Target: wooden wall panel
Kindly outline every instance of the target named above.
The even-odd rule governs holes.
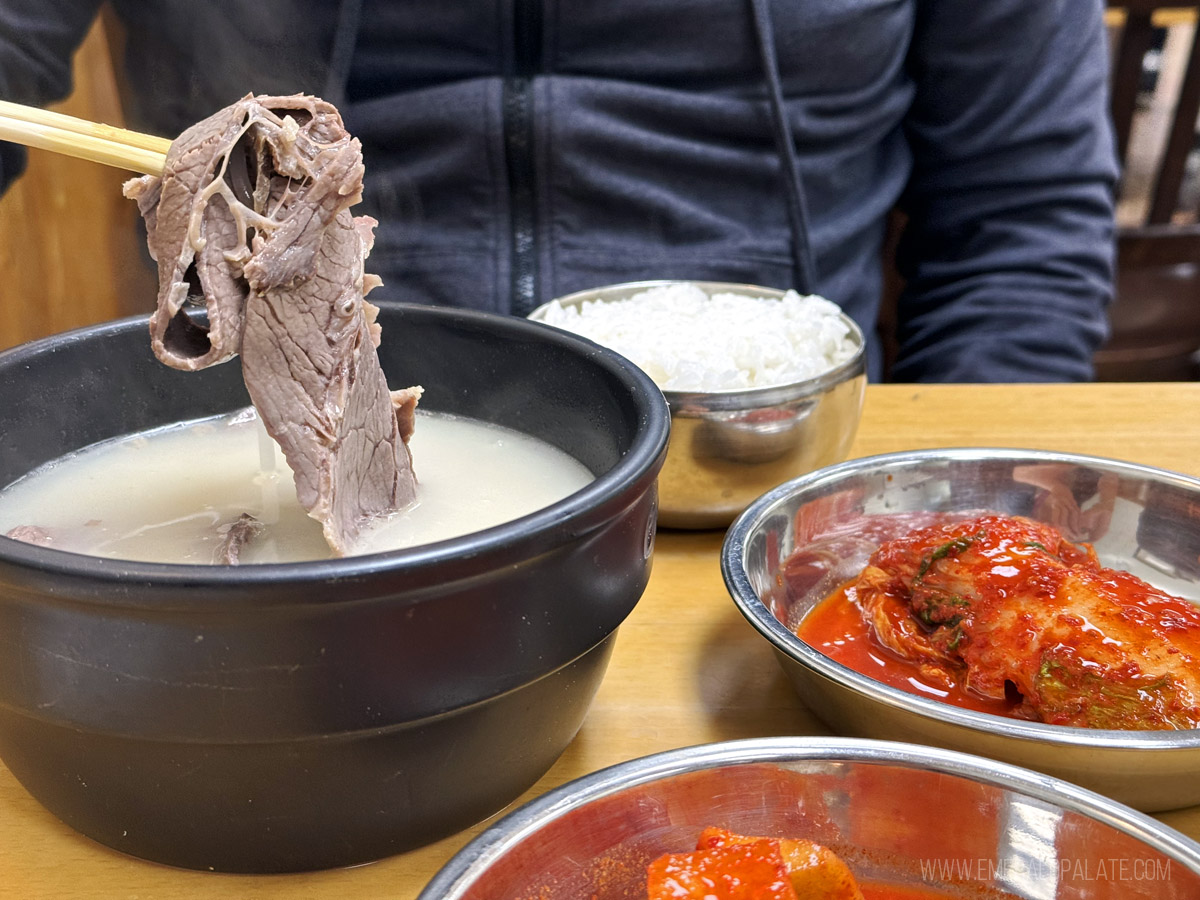
[[[0,200],[0,349],[61,331],[153,309],[154,279],[137,226],[136,204],[121,197],[121,185],[132,173],[39,150],[30,150],[28,170]],[[124,124],[112,66],[109,40],[102,24],[95,24],[74,60],[75,89],[69,99],[53,107],[59,111],[119,126]]]

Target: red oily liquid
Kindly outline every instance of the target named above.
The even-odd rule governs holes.
[[[859,885],[865,900],[955,900],[961,895],[945,893],[941,891],[923,887],[895,886],[867,882]],[[1007,897],[1009,895],[998,895]]]
[[[1012,716],[1018,704],[1014,701],[1001,701],[982,698],[955,685],[949,687],[923,679],[918,666],[893,654],[873,637],[859,609],[848,598],[844,586],[814,606],[795,629],[796,636],[831,659],[886,685],[920,696],[976,711],[998,715]]]

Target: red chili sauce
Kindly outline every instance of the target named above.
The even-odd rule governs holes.
[[[879,643],[871,633],[860,611],[848,598],[844,586],[813,607],[797,626],[795,632],[799,638],[831,659],[891,687],[967,709],[991,714],[1012,716],[1019,703],[1018,699],[999,701],[980,697],[957,686],[947,688],[924,680],[917,665],[896,655]]]
[[[797,900],[818,896],[838,900],[952,900],[960,895],[920,886],[902,886],[880,882],[858,882],[845,862],[828,848],[807,841],[745,836],[712,826],[702,831],[695,851],[665,854],[651,861],[647,868],[647,900]]]
[[[960,895],[945,892],[925,887],[899,886],[867,882],[859,884],[864,900],[956,900]]]

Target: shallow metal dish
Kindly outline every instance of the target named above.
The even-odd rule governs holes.
[[[1163,589],[1195,601],[1200,597],[1200,480],[1149,467],[1089,456],[1029,450],[967,448],[905,452],[848,461],[781,485],[754,502],[727,532],[721,556],[726,585],[742,614],[770,642],[792,684],[812,711],[838,733],[926,743],[981,754],[1062,777],[1144,810],[1162,810],[1200,804],[1200,731],[1131,732],[1051,726],[970,711],[894,689],[833,661],[798,639],[790,629],[820,600],[861,569],[870,553],[884,540],[909,531],[926,514],[989,510],[1027,516],[1056,525],[1070,541],[1091,541],[1105,565],[1128,570]],[[811,584],[785,592],[776,576],[782,562],[799,548],[812,562]]]
[[[865,343],[861,329],[845,314],[841,315],[859,349],[852,359],[818,377],[777,387],[711,392],[663,391],[671,412],[671,437],[667,458],[659,478],[659,523],[667,528],[723,528],[762,492],[793,477],[844,459],[857,430],[867,379],[865,372]],[[652,288],[680,284],[696,285],[707,293],[735,293],[758,298],[780,299],[786,291],[751,285],[714,282],[646,281],[614,285],[570,294],[555,301],[570,308],[590,301],[609,302],[622,300]],[[529,314],[534,321],[544,321],[548,303]]]
[[[860,880],[943,887],[952,898],[1040,900],[1076,900],[1108,898],[1169,900],[1200,897],[1200,845],[1158,822],[1092,792],[1026,770],[959,753],[898,743],[824,738],[770,738],[704,745],[635,759],[570,782],[514,811],[467,844],[432,880],[417,900],[646,900],[646,863],[664,853],[691,850],[702,827],[715,824],[748,834],[807,838],[830,847],[843,856]]]

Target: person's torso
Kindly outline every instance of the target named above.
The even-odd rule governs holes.
[[[381,219],[369,267],[386,281],[375,297],[468,306],[521,313],[554,296],[607,283],[658,278],[690,278],[791,286],[794,254],[780,150],[773,137],[767,93],[767,64],[755,32],[751,0],[686,0],[649,3],[632,0],[502,0],[492,3],[363,1],[343,97],[332,97],[363,144],[367,172],[363,212]],[[871,328],[877,306],[883,221],[908,179],[909,159],[901,124],[914,90],[905,67],[916,0],[819,0],[770,3],[770,27],[808,213],[808,231],[819,275],[813,286]],[[166,27],[169,39],[195,42],[186,62],[207,61],[206,70],[176,77],[176,97],[218,105],[246,92],[328,91],[328,62],[340,5],[292,0],[260,4],[231,18]],[[207,114],[179,98],[173,110],[157,110],[160,120]]]

